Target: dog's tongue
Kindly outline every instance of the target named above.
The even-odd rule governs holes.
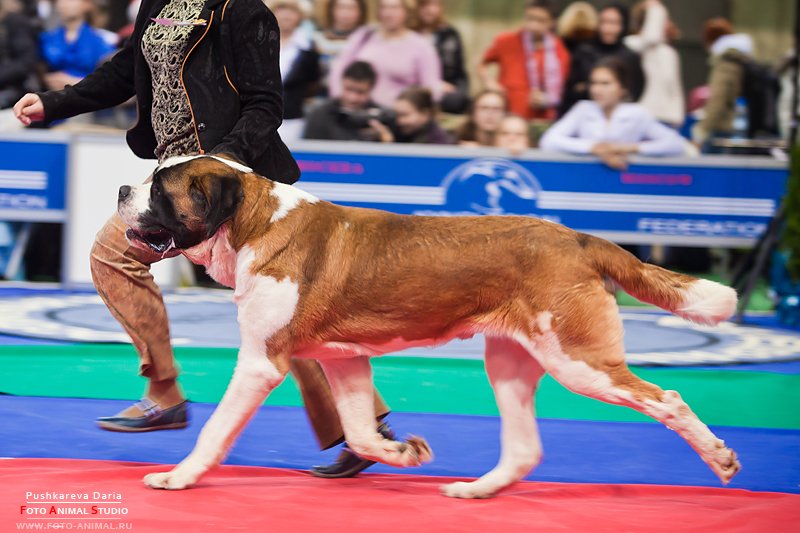
[[[166,253],[175,246],[174,240],[171,235],[165,232],[146,234],[142,234],[131,229],[127,229],[126,232],[126,238],[133,240],[137,240],[145,243],[152,249],[158,253]]]

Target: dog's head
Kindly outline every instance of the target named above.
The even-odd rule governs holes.
[[[252,172],[249,168],[229,160],[213,156],[190,156],[167,160],[156,169],[151,180],[140,186],[120,186],[118,201],[118,213],[129,228],[125,234],[134,245],[164,253],[172,249],[189,249],[212,237],[222,225],[233,217],[242,201],[244,193],[241,178],[243,172]]]

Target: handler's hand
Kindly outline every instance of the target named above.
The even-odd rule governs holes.
[[[17,119],[26,126],[30,125],[34,121],[42,121],[45,117],[43,104],[39,96],[32,93],[28,93],[21,98],[13,107],[13,111]]]

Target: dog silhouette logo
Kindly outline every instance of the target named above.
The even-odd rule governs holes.
[[[445,189],[446,207],[450,210],[460,212],[470,212],[487,215],[520,214],[530,214],[536,212],[541,185],[530,171],[515,162],[500,158],[479,158],[461,164],[448,174],[441,185]]]

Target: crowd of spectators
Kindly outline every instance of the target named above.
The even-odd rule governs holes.
[[[729,21],[719,18],[708,21],[703,30],[710,66],[708,85],[691,91],[687,113],[679,52],[672,46],[680,34],[662,0],[642,0],[629,11],[625,5],[611,1],[598,9],[588,2],[576,1],[557,14],[549,0],[526,0],[519,11],[519,26],[497,35],[474,62],[476,77],[472,80],[460,29],[448,20],[444,0],[264,0],[275,16],[281,31],[280,67],[284,92],[284,120],[280,133],[289,143],[297,139],[341,140],[504,147],[516,154],[531,146],[569,153],[594,154],[613,167],[624,168],[629,154],[662,156],[714,151],[715,140],[778,133],[778,122],[764,124],[764,99],[773,96],[768,92],[754,96],[747,89],[766,79],[765,68],[753,59],[753,41],[748,35],[737,34]],[[25,92],[59,88],[83,78],[125,42],[129,26],[114,34],[98,26],[96,0],[0,0],[0,108],[9,108]],[[780,102],[778,73],[773,73],[775,107]],[[135,16],[139,0],[132,0],[128,16]]]

